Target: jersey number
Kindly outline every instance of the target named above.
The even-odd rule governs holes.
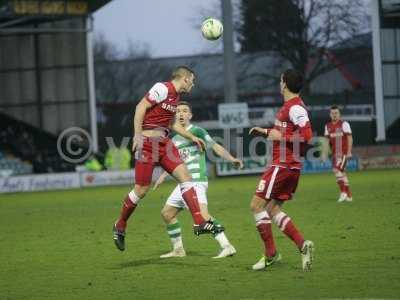
[[[258,191],[264,191],[266,182],[266,180],[261,180],[259,183],[258,187]]]

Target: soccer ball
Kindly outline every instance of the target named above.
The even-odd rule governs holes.
[[[213,18],[207,18],[207,19],[203,21],[201,28],[203,37],[208,40],[216,40],[220,38],[223,32],[223,26],[221,22],[217,19]]]

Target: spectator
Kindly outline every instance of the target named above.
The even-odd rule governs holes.
[[[105,161],[104,163],[106,168],[110,170],[129,170],[131,166],[130,164],[131,162],[131,154],[129,150],[125,147],[121,146],[120,148],[114,147],[109,148],[105,156]]]
[[[85,167],[87,171],[91,171],[96,172],[101,171],[103,168],[101,164],[98,160],[95,155],[92,155],[85,163]]]

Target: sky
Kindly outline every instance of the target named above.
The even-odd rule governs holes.
[[[117,0],[113,0],[94,14],[94,22],[95,34],[100,32],[104,34],[107,39],[117,45],[119,49],[126,49],[129,40],[141,48],[149,47],[151,57],[164,57],[190,55],[202,53],[217,52],[221,47],[221,41],[213,42],[205,40],[201,35],[200,25],[203,17],[208,16],[218,17],[220,13],[219,8],[220,0]]]

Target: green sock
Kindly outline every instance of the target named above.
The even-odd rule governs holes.
[[[179,221],[175,222],[177,223],[169,224],[166,226],[167,232],[169,236],[174,249],[176,248],[183,247],[182,239],[181,234],[181,229]]]

